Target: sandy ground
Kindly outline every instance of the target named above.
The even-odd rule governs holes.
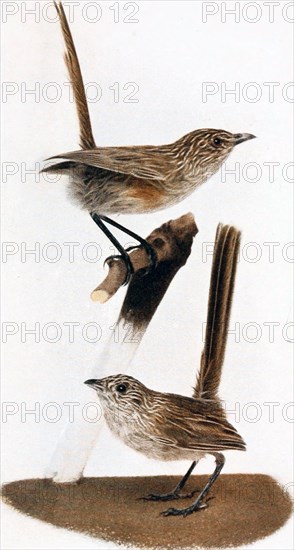
[[[274,479],[265,475],[221,475],[209,495],[207,508],[187,517],[160,517],[160,512],[172,506],[179,508],[191,504],[193,500],[179,500],[171,502],[148,502],[138,499],[151,493],[165,493],[170,491],[180,479],[176,476],[85,478],[75,484],[57,485],[49,480],[37,479],[16,481],[5,485],[2,490],[3,497],[6,502],[23,513],[60,527],[81,532],[92,536],[122,544],[148,548],[187,548],[225,548],[250,543],[267,536],[282,527],[291,514],[291,500]],[[186,490],[203,488],[208,476],[191,476]]]

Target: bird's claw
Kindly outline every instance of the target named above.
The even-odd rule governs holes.
[[[127,253],[128,252],[142,247],[142,245],[138,244],[139,245],[134,245],[130,246],[125,249]]]
[[[109,261],[116,260],[120,260],[124,261],[126,268],[127,271],[123,286],[126,286],[129,282],[134,272],[134,269],[128,254],[124,255],[126,256],[120,255],[114,255],[108,256],[105,260],[103,265],[108,264]]]
[[[171,516],[181,516],[186,517],[191,514],[201,509],[205,509],[209,506],[205,503],[199,503],[198,505],[194,505],[190,507],[183,509],[170,508],[160,513],[162,514],[159,514],[166,517]]]
[[[198,491],[200,490],[196,489],[194,490],[189,493],[183,494],[179,494],[178,497],[180,499],[188,499],[193,497],[196,492],[200,492]]]
[[[148,267],[141,270],[143,276],[148,274],[157,267],[157,257],[156,253],[153,248],[149,243],[145,244],[141,244],[129,247],[125,249],[125,255],[121,254],[108,256],[104,262],[104,267],[109,261],[116,260],[123,260],[125,264],[127,271],[126,277],[123,286],[127,285],[130,281],[131,277],[134,273],[134,269],[128,253],[129,252],[135,249],[144,248],[147,252],[150,263]]]
[[[161,495],[155,494],[151,494],[141,498],[141,500],[148,501],[168,501],[180,499],[187,499],[192,498],[197,491],[197,489],[187,494],[171,493]]]
[[[103,267],[111,261],[116,260],[122,259],[122,256],[120,255],[111,255],[109,256],[104,260]]]
[[[180,498],[179,496],[173,493],[169,493],[171,494],[162,494],[164,495],[152,494],[145,496],[147,497],[142,497],[141,500],[148,501],[168,501]]]
[[[137,249],[144,248],[148,256],[149,261],[149,265],[145,268],[141,268],[140,271],[143,276],[147,275],[157,267],[157,256],[155,251],[151,245],[146,241],[144,244],[140,244],[128,247],[125,252],[128,252]]]

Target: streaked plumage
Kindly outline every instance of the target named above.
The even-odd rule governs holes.
[[[175,394],[157,392],[149,389],[136,379],[126,375],[114,375],[92,383],[93,388],[97,390],[104,411],[106,422],[113,433],[123,440],[125,444],[151,458],[162,460],[193,460],[196,456],[200,458],[207,453],[233,449],[240,450],[245,450],[245,445],[241,437],[226,419],[223,409],[219,401],[210,401],[202,399],[195,399]],[[126,391],[122,394],[115,389],[121,385],[126,386]]]
[[[245,443],[234,427],[227,421],[224,408],[218,396],[218,391],[225,352],[240,242],[240,232],[233,227],[218,225],[216,236],[210,285],[205,340],[200,369],[192,398],[175,394],[158,392],[150,389],[134,378],[123,374],[108,377],[98,380],[89,380],[85,382],[95,389],[101,402],[107,423],[112,432],[127,445],[151,458],[163,460],[175,460],[192,459],[193,463],[186,475],[174,491],[165,495],[150,495],[151,500],[170,500],[181,497],[179,493],[197,462],[207,454],[212,454],[216,460],[216,468],[209,481],[194,504],[190,507],[182,510],[171,508],[165,515],[185,515],[203,507],[203,500],[212,484],[220,473],[224,463],[224,458],[220,451],[229,450],[245,450]]]
[[[59,16],[66,48],[65,59],[73,90],[79,121],[81,150],[56,155],[49,160],[63,159],[43,169],[42,171],[70,175],[70,194],[81,207],[98,216],[123,213],[132,214],[151,212],[168,207],[184,199],[216,172],[228,156],[236,144],[256,137],[251,134],[233,134],[224,130],[204,129],[192,131],[172,144],[153,146],[97,147],[94,141],[81,71],[70,29],[61,3],[54,2]]]
[[[235,145],[235,136],[222,130],[202,129],[190,133],[171,144],[159,146],[103,147],[65,153],[52,157],[56,159],[63,159],[63,161],[46,168],[43,171],[70,175],[70,193],[77,203],[88,211],[103,215],[124,213],[128,214],[150,212],[166,208],[184,199],[218,170]],[[214,146],[215,139],[222,139],[222,145]]]

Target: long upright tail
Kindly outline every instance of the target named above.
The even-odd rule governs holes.
[[[210,284],[205,341],[201,359],[200,371],[198,375],[193,397],[197,398],[212,399],[218,399],[218,391],[224,359],[227,339],[236,272],[238,254],[240,246],[240,241],[241,233],[235,228],[231,226],[223,226],[219,223],[216,234]]]
[[[67,19],[61,2],[54,2],[57,12],[59,16],[66,49],[64,57],[72,87],[79,120],[80,136],[80,147],[83,149],[91,149],[96,147],[93,135],[88,107],[82,75],[74,43]]]

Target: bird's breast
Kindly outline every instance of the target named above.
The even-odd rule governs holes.
[[[139,412],[134,412],[126,417],[117,411],[115,412],[109,410],[105,412],[105,419],[112,433],[126,445],[134,450],[143,454],[149,458],[163,461],[184,460],[197,460],[203,457],[205,453],[179,447],[172,444],[163,438],[154,437],[155,433],[154,428],[151,422],[146,421]]]

